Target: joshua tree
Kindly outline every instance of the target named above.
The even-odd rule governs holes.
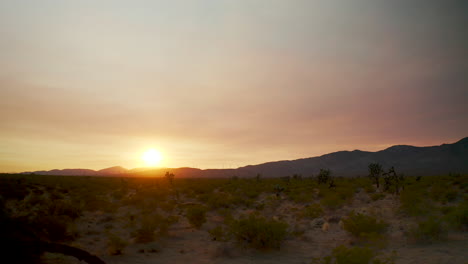
[[[390,187],[393,184],[395,187],[395,193],[398,194],[400,189],[404,189],[404,175],[400,173],[401,174],[397,174],[394,167],[392,166],[387,173],[383,173],[385,182],[385,191],[387,191]]]
[[[300,174],[294,174],[293,177],[294,180],[302,180],[302,175]]]
[[[387,173],[383,173],[384,179],[384,191],[388,191],[392,184],[392,179],[391,175],[390,175]]]
[[[391,174],[392,179],[395,185],[395,188],[396,194],[399,194],[399,190],[401,186],[401,189],[404,189],[404,175],[400,173],[401,174],[397,174],[393,166],[392,166],[389,171],[389,174]]]
[[[281,185],[276,185],[274,188],[274,189],[276,196],[277,197],[279,198],[282,192],[285,190],[284,187],[280,186]]]
[[[328,182],[330,178],[331,172],[329,169],[320,169],[320,172],[317,178],[319,184],[323,183],[327,183]]]
[[[372,163],[368,165],[369,173],[369,177],[374,180],[377,187],[378,189],[379,187],[379,179],[383,172],[382,165],[378,163]]]
[[[173,173],[167,172],[166,171],[165,177],[168,181],[171,187],[173,187],[173,182],[175,175]]]
[[[256,176],[256,181],[259,182],[260,182],[261,178],[261,174],[259,172]]]
[[[334,180],[331,176],[330,178],[329,186],[330,190],[331,188],[335,188],[336,186],[335,182],[334,184]]]

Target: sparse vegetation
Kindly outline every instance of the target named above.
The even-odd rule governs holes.
[[[356,256],[356,260],[371,263],[389,263],[376,251],[355,245],[371,245],[383,248],[390,237],[386,235],[388,229],[400,231],[398,235],[417,246],[423,243],[448,240],[452,231],[463,236],[468,229],[468,205],[465,185],[468,177],[456,174],[436,177],[409,177],[404,180],[404,190],[400,184],[398,194],[392,179],[386,192],[384,182],[380,182],[380,189],[376,189],[376,184],[367,177],[353,178],[334,177],[332,189],[329,177],[326,184],[317,182],[316,178],[303,178],[299,174],[281,178],[262,177],[219,179],[192,179],[174,178],[172,183],[168,178],[130,178],[123,180],[119,178],[72,177],[16,175],[0,178],[0,203],[3,207],[1,218],[9,217],[18,223],[24,223],[42,241],[79,244],[90,241],[115,256],[134,250],[136,243],[146,257],[156,245],[168,243],[173,235],[179,236],[185,227],[177,224],[179,217],[186,217],[191,226],[197,229],[189,231],[196,236],[205,234],[203,243],[213,240],[221,248],[226,248],[232,258],[231,246],[242,245],[237,250],[248,248],[260,250],[279,249],[283,243],[304,241],[317,240],[331,231],[335,234],[350,235],[354,247],[339,248],[326,258],[321,258],[322,263],[362,263],[358,262],[343,262],[346,256]],[[386,221],[387,217],[397,217],[398,221]],[[166,250],[158,245],[158,252]],[[184,248],[184,254],[191,251]]]
[[[348,247],[341,245],[335,248],[334,248],[331,254],[320,259],[315,259],[311,262],[314,264],[391,264],[395,263],[396,253],[394,253],[390,256],[386,257],[379,257],[376,252],[372,249],[368,247]]]
[[[368,165],[369,173],[369,177],[375,182],[377,189],[378,189],[380,185],[380,181],[379,180],[383,172],[382,165],[378,163],[372,163]]]
[[[421,242],[427,242],[438,241],[444,239],[446,235],[446,230],[441,220],[430,216],[427,220],[418,221],[416,227],[410,230],[410,235],[418,241]]]
[[[128,244],[127,242],[118,236],[112,233],[108,233],[108,253],[111,255],[120,255],[124,253],[124,251]]]
[[[190,206],[187,210],[187,218],[192,226],[196,228],[200,228],[206,221],[206,214],[207,210],[205,206],[197,205],[193,205],[195,206]]]
[[[331,177],[331,171],[328,169],[320,169],[320,171],[317,177],[317,180],[319,184],[324,184],[328,183]]]
[[[388,226],[388,224],[382,220],[378,220],[378,219],[372,216],[366,215],[352,211],[347,218],[343,219],[344,229],[350,233],[354,236],[358,238],[365,239],[380,237],[385,233]]]
[[[307,206],[306,207],[304,210],[304,216],[310,219],[318,218],[318,217],[322,216],[324,212],[322,208],[319,204],[314,203]]]
[[[236,241],[243,245],[257,249],[278,249],[285,238],[286,238],[288,225],[283,222],[251,214],[248,217],[233,221],[231,225],[231,231],[236,239]]]

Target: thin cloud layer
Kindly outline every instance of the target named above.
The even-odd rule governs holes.
[[[165,153],[164,166],[223,167],[234,167],[269,161],[307,157],[345,149],[377,150],[393,144],[429,145],[455,141],[466,136],[468,129],[466,101],[467,97],[468,39],[466,32],[468,6],[461,1],[394,1],[390,3],[370,0],[335,3],[328,1],[194,1],[132,1],[83,1],[65,4],[61,1],[18,1],[0,4],[0,171],[81,167],[96,169],[116,165],[135,167],[140,165],[139,157],[144,148],[155,147]]]

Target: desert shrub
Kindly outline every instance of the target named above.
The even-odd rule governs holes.
[[[373,258],[375,254],[372,249],[365,247],[350,247],[350,248],[343,246],[337,246],[333,251],[331,257],[334,261],[334,263],[339,264],[365,264],[370,263],[371,259]]]
[[[382,220],[379,220],[372,216],[364,215],[365,214],[355,213],[353,210],[348,216],[348,217],[343,219],[344,229],[349,232],[354,236],[360,238],[372,238],[381,237],[386,231],[388,224]]]
[[[160,217],[159,219],[158,234],[162,236],[166,236],[168,233],[169,227],[178,222],[180,217],[171,215],[171,216],[164,217]]]
[[[211,236],[212,240],[224,242],[229,240],[230,237],[228,231],[223,226],[219,225],[212,229],[211,229],[208,231]]]
[[[357,190],[355,186],[351,184],[343,182],[341,182],[339,186],[335,189],[335,193],[342,199],[346,201],[348,201],[352,199]]]
[[[57,201],[50,202],[48,205],[48,214],[51,215],[62,215],[67,216],[74,220],[75,219],[82,215],[82,208],[81,204],[79,204],[73,203],[67,200],[55,200]]]
[[[0,190],[0,195],[3,196],[5,200],[13,199],[17,200],[21,200],[25,198],[28,194],[29,192],[27,187],[21,179],[8,179],[5,175],[1,175]]]
[[[127,194],[128,190],[124,189],[120,189],[122,190],[118,190],[112,193],[112,198],[118,200],[122,200],[125,196]]]
[[[45,215],[41,216],[37,216],[31,217],[29,221],[31,227],[37,230],[39,237],[44,240],[56,242],[61,242],[66,241],[72,239],[76,236],[72,219],[66,216],[52,216]]]
[[[374,193],[371,195],[371,199],[374,201],[380,200],[384,198],[385,198],[385,193]]]
[[[452,189],[448,189],[444,196],[444,202],[452,202],[456,200],[458,196],[458,192],[457,191]]]
[[[319,204],[315,203],[306,207],[303,212],[305,217],[312,219],[318,218],[318,217],[322,216],[324,212],[322,208]]]
[[[428,242],[441,240],[445,237],[446,233],[445,229],[441,220],[434,217],[429,218],[418,222],[416,227],[410,230],[409,234],[418,241],[423,242]]]
[[[366,193],[370,194],[375,193],[376,190],[375,189],[370,183],[369,185],[367,185],[363,187]]]
[[[175,203],[168,201],[166,202],[162,202],[158,204],[158,207],[162,209],[164,211],[169,213],[174,211],[176,205],[175,204]]]
[[[108,253],[111,255],[120,255],[124,253],[124,250],[128,244],[127,242],[118,236],[112,233],[108,233],[108,239],[107,243],[108,247]]]
[[[400,197],[400,209],[405,213],[410,216],[419,216],[428,214],[430,212],[430,208],[428,206],[429,203],[425,203],[424,200],[425,194],[423,189],[419,187],[415,187],[411,188],[407,188],[401,192]]]
[[[442,183],[437,183],[432,186],[430,190],[430,196],[434,201],[438,201],[443,203],[452,202],[457,199],[458,193],[458,192],[452,188],[446,183]]]
[[[253,205],[253,200],[249,198],[243,194],[219,192],[215,192],[213,193],[209,193],[201,194],[198,198],[199,201],[206,204],[209,208],[213,209],[230,208],[241,206],[249,207]]]
[[[288,225],[286,223],[272,219],[267,219],[263,217],[251,214],[246,218],[242,218],[238,220],[234,220],[231,226],[231,231],[237,241],[243,245],[257,249],[278,249],[285,238],[286,238]]]
[[[468,230],[468,200],[462,201],[459,205],[447,208],[446,212],[444,217],[449,226],[458,230],[464,231]]]
[[[74,224],[74,220],[81,215],[81,209],[79,206],[75,206],[70,201],[62,200],[53,201],[41,195],[40,196],[34,195],[29,195],[19,207],[22,212],[27,212],[29,225],[35,229],[37,236],[44,240],[56,242],[66,241],[74,238],[77,236],[76,227]]]
[[[142,219],[141,223],[138,229],[133,232],[133,236],[137,243],[148,243],[153,241],[156,239],[156,235],[162,236],[166,235],[169,227],[173,224],[178,221],[178,217],[172,216],[166,217],[156,214],[146,216]]]
[[[135,237],[135,242],[140,243],[148,243],[154,241],[155,237],[155,232],[158,226],[158,223],[153,219],[149,217],[144,217],[139,228],[133,233],[134,239]]]
[[[335,193],[331,192],[327,192],[323,197],[320,202],[323,206],[328,208],[331,209],[338,209],[342,207],[345,203],[345,200],[343,199]]]
[[[289,198],[294,202],[297,203],[302,203],[312,201],[314,198],[313,194],[310,191],[302,189],[295,189],[288,193]]]
[[[206,214],[207,210],[206,207],[199,205],[194,205],[196,206],[192,206],[187,209],[186,216],[192,226],[196,228],[200,228],[206,221]]]
[[[96,196],[95,194],[89,193],[90,194],[85,194],[81,197],[82,199],[83,210],[88,211],[94,212],[95,211],[100,211],[112,213],[116,211],[117,209],[116,205],[113,204],[104,197],[100,196]]]
[[[225,193],[213,192],[215,193],[204,193],[198,196],[198,200],[203,203],[205,204],[212,209],[224,208],[228,208],[232,206],[228,201],[230,197],[230,195]]]
[[[317,177],[317,180],[319,184],[323,184],[327,183],[330,180],[331,176],[331,171],[328,169],[320,169],[320,171]]]
[[[332,250],[332,254],[321,259],[314,259],[312,263],[323,264],[391,264],[395,263],[396,252],[394,252],[391,256],[385,257],[378,257],[376,252],[370,248],[366,247],[348,247],[341,245]]]

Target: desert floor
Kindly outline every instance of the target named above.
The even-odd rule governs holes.
[[[92,177],[69,177],[45,176],[40,180],[24,175],[21,181],[8,183],[24,186],[24,197],[20,199],[5,199],[5,208],[13,218],[28,215],[38,219],[42,216],[69,215],[65,230],[53,239],[62,243],[83,249],[99,257],[108,264],[129,263],[319,263],[327,256],[331,256],[334,248],[343,245],[348,248],[363,247],[371,249],[375,258],[398,264],[421,263],[446,264],[468,263],[467,200],[467,177],[459,175],[437,177],[407,178],[403,190],[383,190],[382,185],[378,190],[368,177],[353,179],[335,179],[336,188],[318,184],[314,178],[290,177],[279,179],[176,179],[172,182],[166,179],[96,179]],[[247,219],[252,215],[269,221],[287,223],[287,232],[279,238],[278,246],[256,247],[230,227],[240,219]],[[385,224],[385,228],[372,238],[351,233],[346,226],[352,214],[369,216]],[[59,254],[45,253],[39,257],[42,263],[80,263],[77,259]],[[52,231],[45,231],[41,238],[51,240]],[[190,215],[190,208],[202,208],[201,212]],[[217,227],[224,231],[219,234],[212,231]],[[55,228],[44,224],[44,230]]]

